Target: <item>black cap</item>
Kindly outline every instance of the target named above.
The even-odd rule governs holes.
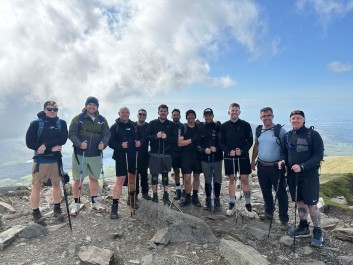
[[[196,112],[194,110],[190,109],[191,110],[186,111],[186,119],[187,117],[190,113],[193,113],[195,116],[196,119]]]
[[[99,106],[99,100],[95,97],[91,96],[87,98],[86,101],[85,106],[86,106],[91,103],[95,104],[98,108]]]
[[[294,110],[290,113],[290,117],[294,115],[300,115],[304,117],[305,118],[304,112],[300,110]]]
[[[209,114],[213,115],[213,110],[210,108],[206,108],[203,113],[203,115]]]
[[[46,106],[51,105],[51,106],[56,105],[58,104],[54,101],[48,100],[50,101],[46,101],[44,104],[44,108],[46,108]]]

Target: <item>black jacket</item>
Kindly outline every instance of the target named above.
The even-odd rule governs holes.
[[[297,130],[292,130],[286,133],[285,138],[285,143],[286,165],[290,168],[296,164],[302,166],[302,170],[301,175],[310,176],[319,176],[318,170],[324,154],[324,145],[321,137],[319,133],[313,129],[309,129],[304,126]]]
[[[248,153],[253,144],[253,136],[251,127],[249,123],[243,120],[239,119],[235,122],[233,122],[230,120],[222,124],[220,129],[221,137],[220,145],[224,153],[224,157],[229,157],[230,150],[234,150],[237,148],[241,149],[242,152],[241,157],[249,157]]]
[[[61,152],[55,152],[51,151],[52,147],[59,145],[61,146],[65,144],[68,138],[68,132],[67,125],[65,121],[58,118],[50,118],[45,115],[44,111],[40,111],[37,115],[39,119],[43,120],[44,124],[43,129],[38,138],[38,134],[39,122],[38,120],[33,121],[30,125],[27,131],[26,136],[26,144],[28,148],[36,151],[43,143],[46,147],[44,154],[39,156],[46,157],[45,159],[53,160],[57,160],[58,158],[62,157]],[[57,125],[58,119],[60,122],[60,131]],[[38,154],[35,153],[34,159],[38,158]]]
[[[161,154],[171,155],[172,153],[172,146],[177,144],[177,130],[175,126],[176,126],[173,122],[167,119],[163,122],[162,123],[159,119],[155,119],[150,122],[147,127],[146,135],[146,139],[150,142],[150,153]],[[164,132],[167,136],[166,139],[158,139],[156,134],[160,131]],[[164,151],[163,149],[164,146]]]
[[[137,128],[138,132],[138,136],[139,134],[140,136],[139,140],[141,141],[141,147],[139,151],[139,156],[143,157],[144,155],[148,155],[148,152],[149,142],[146,137],[146,133],[148,124],[146,121],[143,125],[138,125],[137,121],[136,123],[135,121],[134,124]]]
[[[207,162],[212,160],[213,157],[214,161],[219,161],[223,160],[223,154],[219,144],[221,136],[220,133],[221,122],[214,123],[216,122],[212,122],[210,123],[205,123],[198,129],[199,135],[199,140],[197,149],[198,149],[201,154],[201,160]],[[205,154],[205,149],[211,147],[211,146],[215,146],[216,148],[216,152],[209,155]]]

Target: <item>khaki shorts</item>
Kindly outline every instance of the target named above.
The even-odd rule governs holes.
[[[72,171],[73,179],[76,180],[80,180],[80,178],[84,179],[85,177],[89,176],[95,179],[99,179],[100,178],[101,170],[101,156],[87,157],[85,155],[84,160],[82,155],[77,155],[78,161],[79,159],[80,164],[77,163],[77,160],[75,154],[73,154],[72,159]],[[81,174],[81,168],[82,170],[82,177]],[[82,160],[83,160],[83,164],[82,165]]]
[[[35,172],[34,172],[36,168],[37,164],[38,163],[33,163],[32,166],[32,185],[34,185],[38,183],[43,183],[48,181],[48,179],[51,179],[51,181],[59,181],[62,179],[59,175],[58,162],[53,162],[55,163],[40,163],[39,166],[39,171]]]

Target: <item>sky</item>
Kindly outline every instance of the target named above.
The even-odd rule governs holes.
[[[216,0],[180,0],[176,1],[158,0],[93,0],[79,1],[1,0],[0,8],[0,118],[3,122],[0,132],[0,139],[23,138],[30,122],[43,107],[44,100],[57,100],[60,109],[58,115],[68,122],[81,111],[88,96],[96,96],[100,101],[99,111],[112,124],[117,117],[118,108],[125,106],[130,108],[132,121],[136,119],[137,110],[141,108],[148,109],[148,120],[156,118],[158,104],[167,104],[171,110],[178,107],[184,114],[189,109],[194,109],[201,120],[203,108],[212,107],[216,119],[223,121],[228,119],[227,111],[230,103],[235,102],[240,104],[242,113],[240,117],[251,122],[259,123],[259,110],[267,105],[273,107],[276,121],[288,124],[288,117],[291,110],[302,109],[309,120],[313,122],[327,119],[352,120],[346,115],[353,112],[353,0],[294,0],[290,1]]]

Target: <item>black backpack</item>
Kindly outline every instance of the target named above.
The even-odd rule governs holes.
[[[276,138],[276,143],[281,146],[280,134],[281,128],[285,125],[277,124],[276,125],[268,129],[264,129],[261,127],[263,127],[262,125],[258,125],[256,128],[256,131],[255,131],[257,139],[260,137],[261,133],[269,130],[273,130],[274,131],[274,135],[277,139]]]

